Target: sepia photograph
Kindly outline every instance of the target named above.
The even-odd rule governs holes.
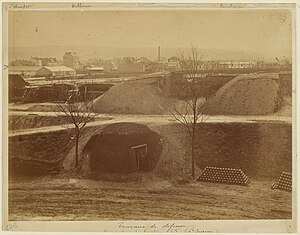
[[[295,86],[296,82],[295,55],[295,4],[233,4],[229,3],[193,4],[155,4],[80,2],[57,3],[27,2],[21,3],[3,2],[2,26],[3,32],[2,111],[3,229],[9,231],[76,231],[123,232],[296,232],[296,197]]]

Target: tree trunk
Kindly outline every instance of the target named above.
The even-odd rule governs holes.
[[[192,149],[192,159],[191,157],[192,162],[191,160],[192,166],[192,176],[194,179],[195,174],[194,159],[194,154],[195,156],[194,149],[195,145],[194,147],[195,143],[194,145],[195,134],[193,129],[192,143],[192,147],[191,145]]]
[[[192,144],[191,142],[192,146],[192,176],[194,179],[195,175],[195,168],[194,164],[195,152],[195,139],[196,127],[197,121],[196,117],[197,113],[197,99],[195,99],[193,105],[193,118],[192,135]]]
[[[79,130],[76,130],[76,138],[75,142],[76,140],[75,153],[75,168],[79,167],[78,166],[79,158],[78,150],[79,146],[79,140],[80,134]]]

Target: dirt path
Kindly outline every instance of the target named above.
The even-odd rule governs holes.
[[[252,181],[247,187],[243,186],[197,182],[187,185],[175,186],[166,181],[154,181],[121,183],[105,182],[82,179],[70,179],[45,177],[45,178],[10,183],[9,192],[9,220],[16,220],[159,220],[163,219],[182,220],[233,219],[290,219],[292,207],[291,193],[278,190],[271,190],[271,181]]]
[[[173,123],[176,121],[169,115],[124,115],[114,114],[116,115],[108,114],[103,114],[98,116],[98,120],[87,124],[87,126],[94,126],[106,124],[110,124],[120,122],[132,122],[144,124],[149,125],[159,125]],[[283,122],[292,123],[292,118],[284,116],[210,116],[206,122],[210,123],[225,122],[257,122],[261,121],[276,122]],[[53,126],[49,126],[38,128],[10,131],[9,136],[25,135],[30,134],[48,132],[56,131],[61,130],[68,128],[73,128],[73,124],[67,124],[63,126],[59,125]],[[9,114],[16,115],[28,115],[29,113],[25,112],[12,112]],[[46,116],[55,116],[58,114],[54,112],[48,112]],[[39,115],[39,112],[29,112],[31,114],[35,114]]]

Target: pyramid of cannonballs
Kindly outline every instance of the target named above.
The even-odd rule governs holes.
[[[248,185],[250,181],[246,174],[240,169],[229,168],[211,167],[205,167],[205,168],[201,173],[198,179],[196,180],[201,181],[214,182],[231,184],[244,185]]]
[[[277,183],[275,183],[272,185],[272,189],[279,189],[291,192],[292,190],[292,174],[287,172],[282,172],[282,173]]]

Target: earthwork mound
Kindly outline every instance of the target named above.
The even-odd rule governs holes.
[[[145,83],[141,81],[127,81],[121,83],[114,86],[103,95],[96,100],[94,105],[94,109],[99,112],[109,113],[130,114],[160,114],[164,113],[165,101],[162,92],[159,88],[154,85]]]
[[[275,112],[279,109],[281,104],[278,74],[251,74],[249,75],[240,75],[235,78],[226,84],[216,92],[215,96],[214,96],[207,101],[204,112],[207,114],[218,115],[263,115],[270,114]]]
[[[161,142],[161,138],[157,133],[152,131],[145,125],[133,123],[115,123],[105,127],[97,133],[93,133],[83,147],[81,155],[81,167],[84,172],[101,173],[105,172],[108,173],[127,173],[141,171],[150,171],[154,169],[159,158],[162,149]]]

